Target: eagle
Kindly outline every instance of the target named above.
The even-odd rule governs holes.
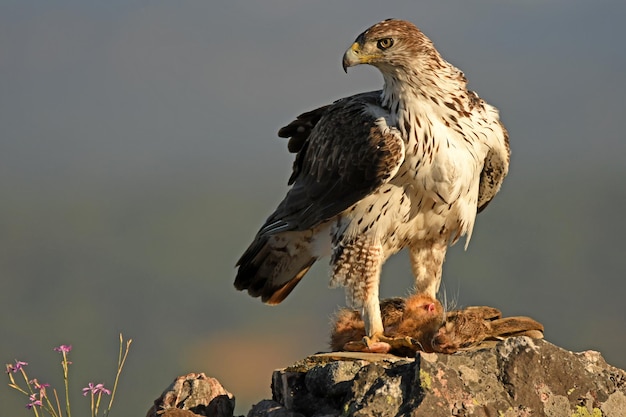
[[[392,255],[407,247],[415,280],[413,292],[435,297],[441,282],[443,264],[447,248],[465,235],[467,248],[476,217],[497,194],[508,171],[510,156],[508,134],[500,120],[498,110],[467,88],[467,80],[462,72],[444,59],[420,29],[407,20],[387,19],[374,25],[359,35],[343,56],[343,70],[362,64],[373,65],[383,74],[383,89],[353,95],[300,115],[292,122],[279,130],[278,135],[288,139],[288,150],[296,154],[286,195],[258,232],[237,263],[235,287],[271,305],[278,304],[286,298],[318,259],[330,255],[330,287],[345,286],[347,305],[363,314],[368,343],[385,340],[379,302],[379,284],[382,265]]]

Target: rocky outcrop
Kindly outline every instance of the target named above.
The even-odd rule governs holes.
[[[218,380],[207,376],[203,373],[191,373],[176,378],[154,402],[145,417],[189,417],[200,416],[223,417],[232,417],[235,405],[235,400],[232,394],[225,390]]]
[[[490,347],[451,355],[441,354],[420,354],[414,359],[401,359],[393,356],[364,354],[325,354],[312,356],[292,366],[275,372],[273,376],[273,400],[282,406],[270,410],[253,408],[248,416],[366,416],[552,416],[603,416],[626,417],[626,372],[608,365],[597,352],[571,353],[542,340],[525,337],[508,338]]]
[[[288,367],[274,372],[272,379],[273,398],[259,402],[248,413],[247,417],[319,417],[342,416],[460,416],[511,417],[515,416],[586,417],[626,417],[626,372],[608,365],[598,352],[589,351],[578,353],[569,352],[543,340],[524,337],[513,337],[474,350],[451,354],[419,354],[413,359],[381,354],[335,352],[310,356]]]

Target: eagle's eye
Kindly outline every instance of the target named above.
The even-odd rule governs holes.
[[[383,50],[385,50],[389,48],[394,45],[394,40],[391,38],[384,38],[377,41],[377,45],[378,49]]]

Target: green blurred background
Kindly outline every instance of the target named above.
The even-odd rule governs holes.
[[[0,360],[27,360],[29,375],[61,387],[60,355],[52,347],[72,343],[70,374],[75,415],[88,415],[88,402],[78,394],[89,381],[113,385],[119,332],[134,340],[111,416],[142,415],[176,375],[194,371],[217,377],[238,399],[237,413],[244,414],[251,403],[270,396],[270,371],[326,348],[329,317],[343,302],[343,291],[327,289],[327,261],[319,262],[282,306],[269,307],[233,289],[234,263],[285,192],[292,160],[276,131],[299,113],[349,94],[381,87],[381,76],[373,68],[356,68],[346,75],[341,71],[341,55],[362,30],[385,17],[401,17],[415,22],[432,38],[443,56],[466,72],[471,87],[499,109],[510,134],[513,154],[510,174],[501,193],[478,219],[468,251],[453,247],[444,269],[445,294],[459,306],[492,305],[509,315],[529,315],[546,325],[546,339],[569,350],[600,350],[609,363],[626,368],[626,251],[625,120],[626,72],[624,1],[559,1],[514,3],[494,1],[387,1],[307,2],[303,1],[97,0],[0,0]],[[389,261],[383,271],[382,296],[406,295],[412,281],[407,258],[404,252]],[[0,388],[0,416],[26,416],[25,399],[5,386]]]

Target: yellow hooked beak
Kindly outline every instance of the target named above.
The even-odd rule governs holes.
[[[345,53],[343,57],[342,65],[345,72],[347,72],[347,68],[350,67],[362,64],[369,64],[381,57],[380,53],[377,50],[373,53],[364,53],[362,49],[363,44],[357,40],[352,45]]]
[[[354,42],[350,48],[346,51],[343,57],[342,65],[345,73],[347,73],[347,68],[363,63],[362,58],[360,51],[360,46],[358,42]]]

